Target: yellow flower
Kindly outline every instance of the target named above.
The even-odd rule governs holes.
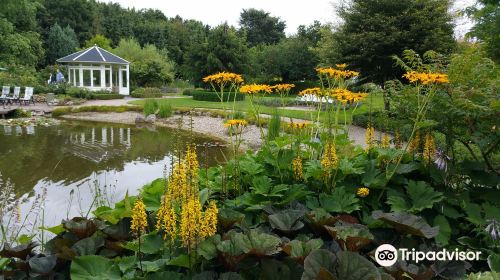
[[[421,132],[417,131],[414,137],[410,141],[408,148],[408,151],[411,152],[418,152],[418,151],[420,147],[420,141],[421,141],[420,137],[420,133]]]
[[[157,218],[156,228],[159,232],[163,230],[163,239],[165,240],[170,237],[170,242],[173,243],[177,235],[177,216],[171,202],[171,200],[168,195],[164,195],[162,198],[160,207],[157,213]]]
[[[217,232],[217,224],[218,220],[217,216],[219,211],[215,202],[211,200],[204,214],[200,229],[200,238],[204,238],[212,236]]]
[[[403,75],[403,77],[407,79],[412,83],[422,83],[423,85],[434,84],[440,84],[449,83],[448,76],[447,74],[439,73],[427,73],[412,71],[410,71]]]
[[[194,145],[188,145],[185,157],[186,169],[188,177],[188,181],[194,191],[192,194],[197,195],[198,172],[199,164],[198,159],[197,161],[196,146]]]
[[[278,92],[286,92],[290,90],[296,86],[293,84],[276,84],[278,85],[271,86],[271,87],[272,90],[276,90]]]
[[[298,156],[294,158],[292,162],[292,166],[294,178],[297,181],[302,181],[304,178],[303,171],[302,158],[299,156]]]
[[[205,82],[212,83],[220,85],[223,85],[227,83],[233,83],[238,84],[243,83],[243,79],[241,75],[233,73],[224,72],[220,72],[220,73],[215,74],[204,77],[203,80]]]
[[[300,96],[309,95],[313,95],[318,96],[320,94],[321,90],[319,87],[314,87],[316,88],[310,88],[303,90],[300,92],[299,93]]]
[[[252,95],[260,93],[270,93],[273,91],[272,90],[271,86],[262,84],[254,84],[250,85],[245,85],[240,88],[240,92],[246,94]]]
[[[132,210],[132,215],[131,230],[136,236],[140,236],[144,233],[145,233],[148,225],[147,220],[147,215],[145,210],[145,206],[141,198],[137,198],[135,202],[134,207]]]
[[[322,166],[324,169],[329,171],[333,168],[337,167],[338,163],[338,159],[335,146],[333,143],[330,142],[326,144],[325,148],[321,162]]]
[[[248,123],[246,120],[238,119],[230,119],[232,120],[228,120],[224,125],[224,127],[245,127],[249,124]]]
[[[168,193],[173,200],[184,201],[189,197],[190,197],[191,193],[188,183],[187,173],[187,169],[186,165],[184,161],[181,161],[174,164],[173,170],[168,182]]]
[[[365,148],[367,151],[374,147],[375,141],[375,134],[374,129],[370,124],[366,130],[365,135],[365,140],[366,148]]]
[[[361,197],[367,197],[369,194],[369,189],[365,187],[361,187],[357,189],[357,195]]]
[[[394,144],[396,149],[401,149],[403,144],[403,142],[401,138],[401,135],[399,131],[396,131],[394,138]]]
[[[348,65],[344,63],[342,64],[335,64],[336,67],[340,69],[345,69],[347,66]]]
[[[304,122],[296,123],[292,122],[288,124],[288,127],[292,129],[303,129],[307,128],[310,124],[309,122]]]
[[[199,233],[199,228],[202,221],[201,206],[198,198],[191,197],[183,204],[181,213],[180,230],[180,235],[183,246],[188,248],[189,250],[195,246],[198,241]]]
[[[350,70],[336,69],[330,67],[328,68],[318,68],[315,70],[319,73],[317,74],[323,75],[329,78],[336,79],[348,79],[354,77],[359,76],[359,72],[351,71]]]
[[[382,139],[380,146],[382,148],[389,148],[390,146],[390,139],[388,134],[384,133]]]
[[[436,151],[435,141],[434,138],[431,133],[427,133],[425,138],[423,155],[424,163],[427,164],[428,164],[434,159]]]

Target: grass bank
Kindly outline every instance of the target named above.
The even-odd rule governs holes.
[[[220,102],[199,101],[186,97],[187,98],[157,99],[159,104],[168,103],[176,110],[193,109],[213,109],[222,110],[223,108]],[[262,114],[267,114],[272,115],[276,109],[282,117],[288,117],[300,119],[311,120],[311,117],[316,118],[315,113],[308,110],[301,110],[283,109],[269,106],[261,105],[260,110]],[[355,110],[354,114],[356,115],[374,111],[372,112],[383,110],[383,99],[381,95],[374,95],[366,99],[364,103]],[[235,104],[235,110],[248,113],[252,112],[251,101],[247,99],[242,101],[237,101]],[[145,102],[144,100],[130,101],[129,103],[134,105],[143,106]],[[346,117],[350,120],[352,116],[352,110],[348,109],[346,112]],[[232,109],[233,103],[225,103],[226,109]],[[344,118],[343,111],[339,115],[340,121],[343,122]],[[327,114],[324,112],[321,113],[321,119],[324,120]],[[264,99],[275,99],[278,97],[264,97]],[[287,99],[293,102],[294,98],[291,97]]]

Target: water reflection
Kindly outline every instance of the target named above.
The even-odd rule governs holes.
[[[164,167],[170,165],[176,147],[183,147],[188,140],[192,138],[187,132],[164,128],[155,128],[143,129],[127,126],[78,122],[65,122],[58,126],[46,127],[36,126],[4,126],[0,131],[0,171],[5,181],[9,180],[14,186],[17,196],[30,196],[47,188],[46,224],[55,224],[67,216],[79,215],[91,206],[96,184],[106,189],[113,202],[123,198],[127,191],[134,195],[139,187],[163,175]],[[212,139],[204,137],[194,137],[193,142],[199,146],[198,153],[201,163],[210,165],[224,161],[223,150],[215,145]]]

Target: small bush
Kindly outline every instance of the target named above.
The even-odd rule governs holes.
[[[173,112],[173,110],[171,104],[166,102],[162,102],[159,104],[158,111],[158,116],[161,118],[167,118],[172,116]]]
[[[14,114],[13,114],[15,118],[27,118],[32,116],[32,115],[31,111],[26,110],[21,108],[17,108],[19,109],[15,109]]]
[[[157,110],[159,109],[159,105],[157,100],[153,99],[149,99],[144,102],[143,112],[146,117],[147,116],[152,114],[156,114]]]
[[[160,88],[152,87],[147,87],[145,88],[138,88],[133,91],[131,95],[132,97],[137,98],[160,98],[164,96],[164,94]]]
[[[126,96],[124,95],[113,93],[95,93],[90,96],[92,98],[90,99],[101,100],[107,100],[118,99],[122,99]]]
[[[271,141],[278,137],[279,137],[281,126],[281,117],[276,109],[273,113],[268,125],[268,129],[267,138],[268,141]]]
[[[72,97],[76,98],[87,99],[91,99],[91,96],[94,94],[85,88],[75,87],[70,87],[66,90],[66,94]],[[56,94],[58,94],[57,92]]]
[[[123,105],[121,106],[94,106],[72,107],[65,107],[57,108],[52,112],[52,116],[55,117],[73,113],[88,112],[112,112],[121,113],[129,111],[139,112],[143,109],[139,106],[133,106]]]
[[[255,102],[258,104],[270,107],[282,107],[282,102],[280,98],[263,98]],[[293,100],[284,100],[285,106],[290,106],[295,105],[295,101]]]

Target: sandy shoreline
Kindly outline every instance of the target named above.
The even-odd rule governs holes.
[[[62,119],[73,120],[78,120],[136,125],[135,118],[142,116],[140,112],[125,112],[121,113],[111,112],[83,112],[60,116]],[[229,142],[230,138],[223,125],[223,119],[207,115],[200,115],[198,116],[192,116],[193,124],[193,131],[202,134],[224,141]],[[241,148],[250,148],[256,150],[262,145],[262,141],[258,127],[254,125],[249,125],[245,130],[242,135],[243,142]],[[153,124],[162,127],[179,128],[179,119],[183,119],[181,129],[190,130],[190,116],[175,115],[167,119],[159,119]],[[365,146],[364,140],[366,129],[361,127],[351,125],[349,128],[349,137],[356,145]],[[379,140],[383,137],[381,132],[375,131],[375,139]]]
[[[60,116],[62,119],[71,120],[78,120],[99,122],[116,123],[121,124],[136,125],[135,119],[142,116],[142,114],[138,112],[125,112],[121,113],[111,112],[102,113],[98,112],[83,112]],[[193,131],[202,134],[215,138],[222,141],[229,142],[231,137],[227,134],[223,124],[223,119],[209,116],[192,116],[193,126]],[[259,128],[254,125],[249,125],[242,134],[243,143],[241,147],[246,148],[257,149],[261,146],[262,142],[260,135]],[[167,119],[159,119],[153,124],[161,127],[178,128],[185,130],[190,130],[190,116],[175,115]],[[182,120],[182,125],[179,126],[180,120]],[[137,125],[142,125],[145,123],[141,123]]]

